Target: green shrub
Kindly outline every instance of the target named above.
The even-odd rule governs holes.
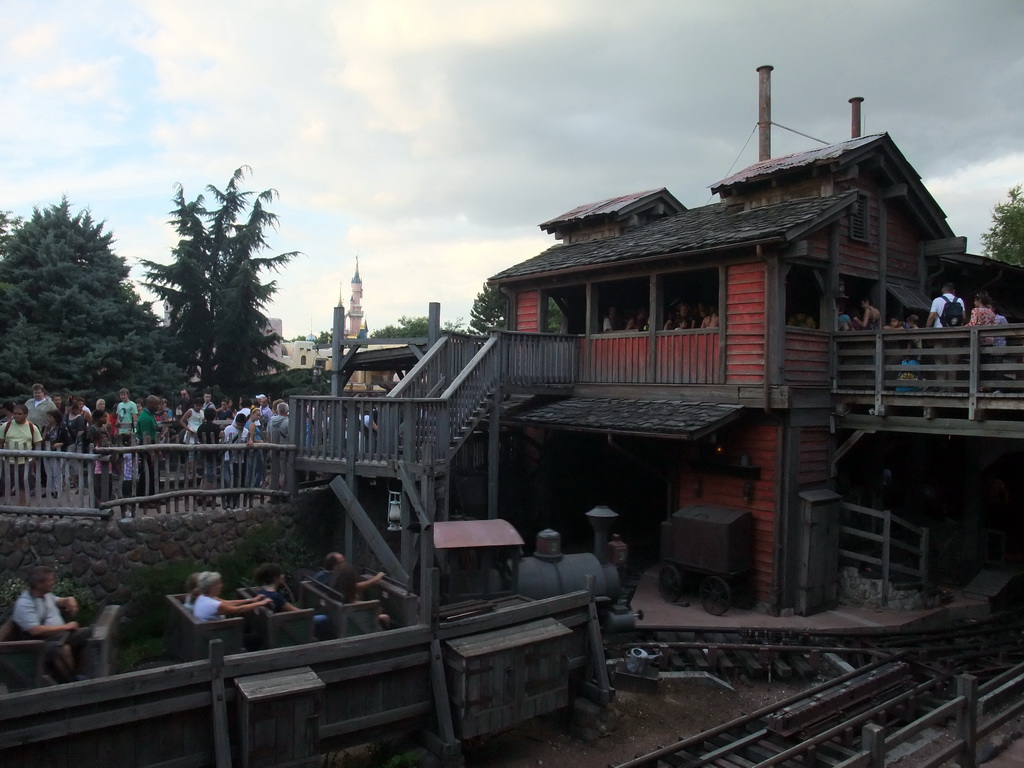
[[[278,563],[286,573],[290,573],[298,567],[305,567],[314,561],[314,556],[306,545],[294,534],[285,534],[278,523],[266,523],[253,529],[237,544],[232,552],[221,555],[216,568],[220,573],[225,585],[224,594],[229,595],[231,591],[240,586],[251,584],[254,571],[260,566],[266,563]]]
[[[190,574],[207,568],[192,560],[175,561],[139,567],[132,570],[128,578],[128,585],[132,595],[133,617],[122,630],[122,642],[127,644],[163,636],[166,612],[165,595],[184,593],[186,579]]]

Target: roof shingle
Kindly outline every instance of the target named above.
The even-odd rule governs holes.
[[[617,237],[567,245],[554,245],[539,255],[499,272],[489,279],[496,281],[561,271],[580,267],[604,265],[647,257],[705,250],[773,239],[785,239],[787,232],[812,221],[833,206],[854,197],[848,193],[834,196],[794,200],[750,210],[730,208],[721,203],[691,209],[627,232]]]

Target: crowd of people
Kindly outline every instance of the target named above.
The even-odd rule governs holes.
[[[700,302],[693,305],[682,302],[675,302],[667,309],[661,329],[666,331],[675,330],[690,330],[719,327],[718,307]],[[632,331],[644,332],[651,330],[647,310],[643,308],[620,313],[616,306],[610,306],[603,320],[601,331],[605,333],[609,332]]]
[[[21,451],[22,455],[4,457],[0,487],[8,498],[16,496],[22,506],[28,497],[43,493],[56,498],[77,488],[80,480],[60,452],[96,453],[98,449],[178,442],[188,445],[244,445],[247,450],[205,451],[187,451],[185,477],[207,491],[217,487],[218,479],[228,488],[263,487],[268,481],[264,452],[256,449],[263,443],[287,443],[290,439],[289,405],[281,399],[272,404],[265,394],[241,399],[237,409],[231,399],[223,399],[218,408],[209,391],[193,395],[184,387],[173,405],[169,399],[152,395],[133,399],[128,389],[122,387],[112,408],[101,397],[88,406],[83,396],[48,394],[43,384],[34,384],[31,397],[23,403],[0,402],[0,448]],[[153,496],[158,490],[157,472],[152,451],[114,451],[107,462],[96,460],[84,479],[104,498]],[[40,450],[48,451],[39,467],[31,452]],[[122,512],[134,515],[134,506],[126,505]]]

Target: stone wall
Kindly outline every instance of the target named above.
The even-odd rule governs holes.
[[[931,607],[920,590],[903,590],[890,588],[887,605],[883,606],[882,593],[882,579],[865,577],[856,567],[847,566],[840,569],[839,599],[842,604],[879,609],[885,608],[896,611],[910,611],[925,607]]]
[[[58,577],[66,575],[93,591],[99,604],[124,604],[129,600],[128,575],[134,567],[178,560],[194,560],[215,565],[221,554],[231,551],[237,542],[253,529],[267,522],[276,521],[287,533],[295,524],[296,509],[291,503],[254,508],[118,519],[106,521],[70,518],[53,519],[18,516],[0,516],[0,579],[24,578],[30,568],[39,564],[55,567]]]

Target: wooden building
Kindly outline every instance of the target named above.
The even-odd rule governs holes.
[[[858,99],[854,103],[852,139],[785,157],[770,158],[770,116],[762,115],[761,161],[712,186],[720,202],[688,210],[664,187],[579,206],[539,225],[562,242],[491,277],[510,300],[511,329],[486,338],[436,333],[410,348],[403,380],[383,398],[297,398],[292,409],[298,469],[340,474],[333,485],[349,516],[347,542],[358,529],[387,570],[411,581],[434,560],[422,531],[434,521],[463,515],[507,518],[529,542],[542,528],[558,528],[569,548],[589,538],[583,512],[600,503],[621,514],[616,527],[641,562],[656,562],[660,524],[680,508],[695,504],[751,511],[754,521],[754,566],[748,580],[763,611],[811,613],[835,602],[839,556],[861,557],[838,541],[838,527],[881,551],[860,561],[879,565],[883,581],[928,583],[935,574],[966,581],[990,565],[1024,557],[1014,507],[1021,499],[1024,392],[1022,310],[1012,298],[1024,284],[1024,270],[968,254],[919,176],[888,134],[859,136]],[[925,329],[929,306],[947,279],[956,282],[970,310],[974,290],[989,289],[1013,322],[1007,326]],[[839,332],[840,314],[862,315],[865,298],[883,318],[918,316],[920,327]],[[390,543],[383,532],[387,493],[401,488],[401,530]],[[336,354],[336,385],[360,362],[356,341]]]

